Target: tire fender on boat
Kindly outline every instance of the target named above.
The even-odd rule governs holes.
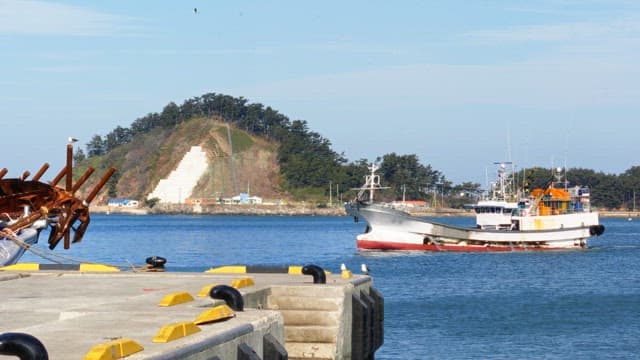
[[[594,235],[599,236],[603,234],[605,230],[605,229],[604,225],[593,225],[589,227],[589,231],[591,235]]]
[[[22,333],[5,333],[0,335],[0,355],[16,356],[22,360],[48,360],[48,354],[43,344],[36,338],[30,334]]]
[[[241,293],[236,289],[230,286],[226,285],[217,285],[212,288],[209,293],[209,296],[214,299],[220,299],[225,301],[228,306],[235,311],[243,311],[244,306],[244,302]]]

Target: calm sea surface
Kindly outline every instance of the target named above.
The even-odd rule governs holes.
[[[357,251],[354,237],[364,229],[365,223],[356,224],[348,217],[253,217],[231,216],[147,216],[93,215],[91,224],[83,241],[73,245],[69,251],[55,250],[59,254],[98,262],[142,265],[147,256],[158,255],[167,258],[169,271],[203,271],[211,267],[232,264],[302,265],[312,263],[337,273],[342,262],[357,274],[362,263],[368,264],[374,279],[374,285],[385,297],[385,344],[376,353],[376,359],[475,359],[479,358],[502,359],[538,358],[557,359],[619,359],[640,358],[640,219],[602,219],[607,231],[604,235],[591,241],[592,248],[584,251],[544,253],[506,253],[473,254]],[[446,218],[439,221],[472,226],[472,218]],[[21,262],[42,261],[31,254],[25,254]],[[44,236],[39,247],[47,242]]]

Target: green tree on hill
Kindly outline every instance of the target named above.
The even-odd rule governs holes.
[[[439,171],[432,169],[430,165],[425,166],[420,163],[416,154],[406,155],[398,155],[394,153],[383,155],[380,167],[381,180],[384,186],[388,186],[392,189],[391,193],[395,200],[404,197],[409,200],[422,199],[426,199],[428,190],[437,184],[446,182],[446,180]]]
[[[105,147],[106,147],[105,143],[100,135],[94,135],[91,140],[87,145],[87,156],[90,157],[94,157],[103,155],[105,152]]]

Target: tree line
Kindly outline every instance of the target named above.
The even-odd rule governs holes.
[[[369,171],[370,162],[366,159],[349,162],[343,155],[334,151],[329,140],[310,130],[307,122],[303,120],[292,120],[270,107],[257,103],[249,103],[246,98],[212,93],[185,100],[181,105],[171,102],[159,113],[150,113],[135,120],[130,127],[117,127],[104,136],[94,135],[86,147],[86,155],[80,148],[76,154],[76,160],[104,155],[117,147],[130,142],[136,137],[149,132],[158,127],[171,128],[191,119],[202,117],[215,117],[250,133],[279,143],[278,161],[283,180],[282,189],[297,194],[313,193],[328,196],[331,188],[345,190],[360,187]],[[389,189],[381,193],[382,200],[409,199],[426,199],[432,203],[454,207],[460,207],[469,202],[473,201],[473,197],[482,191],[480,184],[469,182],[454,185],[439,171],[428,165],[423,165],[415,154],[401,155],[390,153],[374,159],[379,165],[378,173],[381,177],[381,183]],[[631,208],[636,188],[640,198],[640,167],[633,167],[619,175],[602,173],[587,169],[569,169],[567,176],[570,183],[589,186],[592,190],[591,195],[593,205],[608,208]],[[534,168],[513,175],[521,179],[522,186],[542,187],[551,173],[549,169]]]
[[[638,196],[639,206],[640,204],[640,166],[634,166],[620,174],[609,174],[602,172],[597,172],[591,169],[577,168],[572,168],[566,169],[565,177],[569,186],[573,186],[580,185],[589,187],[591,202],[593,206],[609,209],[633,210],[635,206],[635,197],[636,191]],[[525,180],[525,185],[530,188],[543,187],[548,183],[551,175],[551,169],[537,167],[527,170],[522,170],[518,175]]]

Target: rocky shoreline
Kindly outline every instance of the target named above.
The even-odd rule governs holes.
[[[164,214],[207,215],[237,215],[262,216],[346,216],[347,214],[342,206],[322,207],[303,205],[220,205],[198,208],[193,206],[183,205],[160,205],[153,208],[134,208],[99,206],[92,206],[90,210],[92,213],[115,214],[141,215]],[[473,212],[461,209],[452,209],[442,208],[440,209],[411,209],[407,212],[414,216],[423,217],[474,216]],[[599,212],[601,218],[635,218],[640,217],[640,211],[633,212],[604,210]]]
[[[205,207],[197,207],[186,205],[159,205],[152,208],[132,208],[99,206],[91,207],[91,213],[119,214],[140,215],[167,214],[204,215],[231,215],[276,216],[342,216],[347,215],[343,207],[320,207],[306,206],[284,205],[279,206],[263,205],[220,205]]]

